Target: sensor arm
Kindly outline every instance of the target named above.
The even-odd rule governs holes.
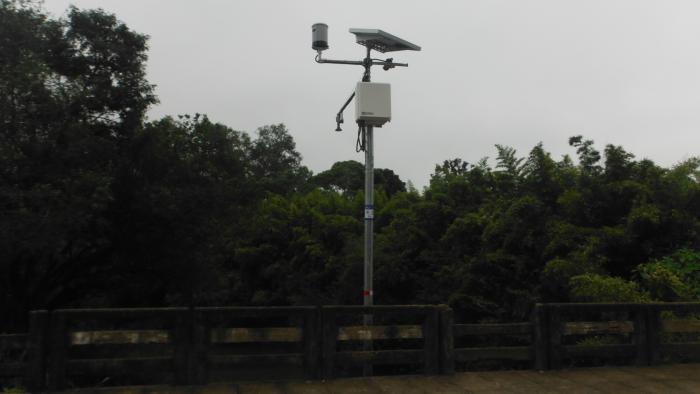
[[[361,61],[352,61],[340,60],[322,59],[319,57],[317,57],[316,60],[317,63],[326,63],[337,64],[358,65],[362,65],[365,64]]]
[[[365,65],[365,61],[336,60],[330,59],[326,59],[322,58],[321,50],[319,51],[315,59],[317,63],[341,64],[352,65]],[[388,59],[384,61],[372,59],[371,65],[382,65],[386,69],[392,68],[398,66],[402,67],[406,67],[409,65],[406,63],[393,63],[392,59]]]
[[[337,113],[336,118],[337,127],[335,131],[339,132],[343,130],[340,128],[340,124],[344,123],[343,114],[342,114],[345,109],[349,104],[355,96],[355,92],[353,92],[342,107],[341,108],[339,112]]]

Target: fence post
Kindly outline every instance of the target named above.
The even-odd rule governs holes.
[[[455,365],[454,354],[454,335],[453,331],[454,327],[454,312],[448,305],[440,305],[440,351],[441,357],[440,368],[442,374],[454,374]]]
[[[209,372],[208,351],[210,337],[209,333],[210,327],[205,311],[194,308],[193,313],[193,358],[195,365],[193,371],[195,384],[207,384]]]
[[[322,375],[324,379],[330,379],[334,377],[336,344],[338,333],[336,322],[336,315],[335,310],[323,306],[321,309],[322,333]]]
[[[533,318],[534,338],[534,348],[535,361],[534,365],[536,370],[545,370],[549,369],[549,354],[550,350],[548,308],[547,304],[543,304],[537,303],[535,307]]]
[[[306,311],[303,318],[303,337],[304,357],[303,361],[305,378],[310,380],[319,378],[321,374],[320,367],[320,360],[322,336],[320,334],[322,331],[322,322],[320,316],[320,307],[316,307]]]
[[[439,373],[439,334],[439,311],[438,307],[432,307],[425,313],[425,320],[423,324],[424,351],[425,359],[425,374],[435,374]]]
[[[639,305],[633,309],[634,317],[634,331],[633,338],[636,349],[636,353],[635,364],[638,366],[644,366],[649,365],[649,344],[648,315],[649,309],[643,305]]]
[[[27,344],[27,362],[24,375],[24,383],[28,390],[34,392],[44,388],[45,382],[46,335],[48,334],[49,313],[46,310],[30,311],[29,322],[29,332]]]
[[[663,331],[660,309],[652,305],[647,305],[647,335],[648,357],[648,361],[649,365],[655,365],[660,363],[660,348],[662,329]]]
[[[65,312],[60,311],[53,311],[50,318],[49,349],[48,382],[47,386],[50,391],[62,389],[66,386],[67,379],[66,375],[67,371],[67,353],[70,342],[67,327],[67,317]]]
[[[548,315],[549,325],[548,331],[549,333],[549,352],[548,356],[549,360],[549,369],[561,369],[562,363],[562,347],[561,342],[563,334],[562,330],[563,326],[561,310],[558,306],[548,305],[549,311]]]
[[[185,385],[194,383],[194,373],[193,369],[195,365],[193,361],[192,341],[193,310],[192,308],[177,310],[174,322],[172,343],[174,347],[174,368],[175,380],[177,384]]]

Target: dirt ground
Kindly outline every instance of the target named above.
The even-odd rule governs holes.
[[[253,393],[258,394],[307,393],[311,394],[360,393],[397,393],[401,394],[426,393],[638,393],[700,393],[700,364],[682,364],[651,367],[620,367],[582,368],[543,372],[533,371],[499,371],[458,373],[451,376],[401,376],[339,379],[327,381],[217,384],[193,387],[165,386],[153,386],[73,390],[64,392],[74,394],[98,393],[103,394],[143,394],[147,393],[170,394],[188,393],[207,394],[246,394]]]

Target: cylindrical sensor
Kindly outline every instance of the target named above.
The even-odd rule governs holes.
[[[321,51],[325,50],[329,48],[328,43],[328,26],[323,23],[317,23],[312,25],[312,48],[317,51]]]

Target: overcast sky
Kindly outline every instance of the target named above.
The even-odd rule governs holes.
[[[353,159],[362,162],[364,157],[355,151],[354,106],[348,109],[343,133],[334,133],[334,116],[361,77],[361,66],[315,64],[311,41],[311,24],[321,21],[329,25],[329,50],[323,53],[326,58],[360,60],[364,49],[356,44],[348,28],[379,28],[423,47],[422,52],[375,53],[376,57],[394,57],[395,62],[409,62],[409,67],[386,71],[373,67],[373,81],[392,83],[392,122],[375,132],[375,166],[391,169],[420,188],[427,184],[435,164],[456,156],[472,163],[495,154],[494,144],[510,145],[524,156],[539,141],[557,158],[566,153],[575,154],[566,141],[576,133],[595,140],[601,151],[606,143],[622,145],[639,158],[649,158],[666,167],[700,153],[700,22],[700,2],[673,0],[608,0],[356,1],[90,0],[45,0],[45,7],[56,16],[62,16],[70,3],[82,8],[101,8],[114,13],[134,30],[151,36],[147,77],[157,88],[160,104],[150,109],[150,118],[196,112],[207,114],[211,120],[251,133],[264,124],[286,123],[307,166],[315,172],[326,170],[336,161]]]

